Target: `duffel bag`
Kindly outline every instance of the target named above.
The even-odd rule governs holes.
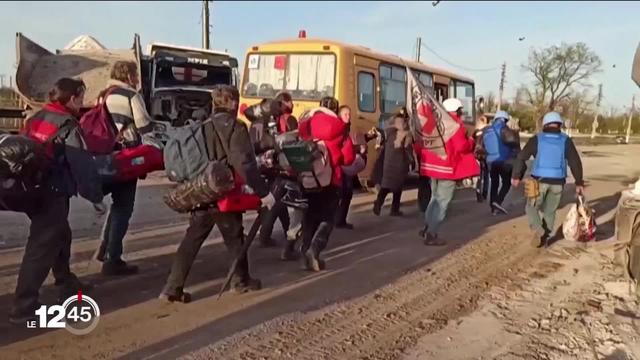
[[[141,178],[154,171],[164,170],[163,154],[161,150],[156,147],[151,145],[144,144],[131,148],[126,148],[113,154],[103,155],[96,155],[94,158],[97,164],[98,170],[104,182],[123,182]]]
[[[226,194],[224,197],[217,201],[217,207],[220,212],[228,213],[229,212],[242,212],[256,210],[260,209],[261,205],[261,200],[259,196],[255,194],[242,189],[243,188],[237,188]]]
[[[234,188],[223,195],[225,196],[221,198],[216,203],[218,211],[225,213],[242,212],[254,210],[258,210],[261,206],[261,198],[253,192],[249,187],[245,185],[244,181],[237,173],[234,179]]]

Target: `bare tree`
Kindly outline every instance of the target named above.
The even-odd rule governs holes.
[[[496,105],[496,100],[495,96],[493,92],[490,92],[484,97],[485,101],[485,111],[490,113],[495,111]]]
[[[588,89],[584,89],[580,92],[576,91],[572,92],[569,97],[568,108],[569,111],[564,113],[572,118],[572,128],[578,128],[581,121],[587,114],[595,103],[595,98],[590,95]]]
[[[554,110],[558,104],[569,98],[570,94],[577,87],[588,87],[589,78],[600,71],[602,62],[598,55],[588,48],[586,44],[580,42],[573,44],[562,43],[559,47],[555,45],[544,49],[532,49],[527,63],[522,68],[533,76],[533,88],[527,90],[527,96],[529,101],[536,109],[539,118],[545,112]]]

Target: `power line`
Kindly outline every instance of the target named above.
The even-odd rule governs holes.
[[[446,59],[440,55],[435,51],[423,43],[421,45],[427,50],[443,61],[450,65],[461,69],[466,71],[479,72],[486,72],[500,70],[501,68],[500,66],[492,68],[481,69],[477,69],[469,68],[455,64]]]

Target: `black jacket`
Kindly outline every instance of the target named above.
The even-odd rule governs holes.
[[[538,145],[537,136],[533,136],[526,144],[525,146],[515,159],[512,178],[517,179],[522,179],[526,171],[526,162],[531,156],[535,157],[537,154]],[[568,138],[565,146],[565,156],[577,186],[583,186],[584,184],[582,163],[576,147],[571,138]],[[550,184],[566,184],[566,179],[547,179],[543,178],[539,182]],[[561,129],[543,129],[543,132],[559,133]]]
[[[231,168],[240,176],[245,180],[246,184],[252,188],[261,198],[268,194],[269,190],[265,181],[261,176],[256,162],[255,153],[245,124],[234,116],[228,113],[221,112],[213,115],[212,119],[215,124],[215,128],[220,132],[220,137],[212,128],[208,130],[205,126],[205,135],[209,146],[212,146],[216,155],[216,160],[222,161],[226,161]],[[229,152],[228,155],[221,141],[225,141]]]
[[[265,99],[259,103],[248,107],[244,112],[245,117],[251,122],[249,132],[251,140],[254,146],[254,150],[256,154],[261,154],[269,150],[275,149],[276,143],[274,136],[271,135],[268,128],[269,122],[275,119],[278,133],[282,133],[280,121],[285,120],[278,101]],[[292,115],[286,116],[285,127],[285,132],[293,131],[298,128],[298,124],[297,119]]]
[[[100,202],[103,197],[101,182],[96,165],[91,154],[87,151],[77,119],[61,106],[55,103],[45,105],[43,109],[39,111],[26,121],[23,133],[42,143],[54,135],[50,133],[41,133],[42,129],[67,129],[59,136],[59,140],[54,147],[53,164],[48,180],[49,187],[54,191],[70,197],[78,194],[84,198],[94,203]]]

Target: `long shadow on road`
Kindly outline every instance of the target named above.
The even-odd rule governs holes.
[[[318,274],[311,274],[301,270],[298,263],[278,261],[279,249],[251,249],[252,273],[263,280],[265,300],[242,307],[192,330],[170,337],[127,354],[124,358],[173,358],[211,344],[237,332],[289,313],[311,311],[336,302],[354,299],[390,283],[411,271],[423,267],[472,240],[486,233],[495,224],[523,216],[523,202],[517,203],[508,215],[496,217],[489,215],[487,204],[477,204],[471,191],[459,191],[450,211],[451,217],[443,226],[441,234],[450,244],[441,248],[424,246],[416,234],[421,227],[422,217],[417,211],[414,200],[403,204],[404,218],[376,217],[371,215],[369,206],[352,209],[351,221],[357,226],[355,231],[336,230],[325,255],[327,259],[327,270]],[[105,279],[95,274],[82,278],[97,284],[90,295],[99,302],[103,315],[108,314],[150,301],[157,296],[167,277],[173,254],[165,254],[145,258],[139,262],[142,271],[140,275],[114,280]],[[191,273],[187,287],[198,288],[194,293],[194,303],[199,302],[217,293],[219,285],[226,274],[229,258],[222,244],[216,243],[202,248]],[[0,345],[8,345],[42,334],[42,331],[20,328],[10,328],[0,321]],[[231,303],[241,303],[250,297],[226,294],[220,301],[220,306],[224,307]],[[12,294],[0,297],[0,308],[8,309],[12,298]],[[562,205],[573,202],[573,188],[567,187]],[[180,316],[179,312],[188,312],[191,304],[181,305],[175,315]],[[53,287],[47,287],[43,294],[45,298],[53,295]],[[120,344],[115,344],[111,352],[122,353]],[[176,244],[180,238],[179,234],[167,240]],[[161,246],[162,242],[150,242],[155,246]],[[521,190],[516,190],[516,197],[521,196]],[[612,201],[606,201],[606,207],[611,206]],[[148,242],[137,246],[149,246]],[[384,208],[383,215],[390,209]]]
[[[393,231],[393,234],[361,245],[353,246],[353,252],[333,261],[328,261],[329,274],[308,282],[298,287],[295,280],[300,278],[295,272],[283,272],[274,286],[274,291],[286,288],[290,290],[272,298],[223,317],[190,331],[127,354],[123,359],[138,359],[145,358],[172,359],[221,340],[227,336],[289,313],[312,311],[332,303],[354,299],[395,281],[400,277],[416,269],[424,267],[486,232],[491,226],[523,215],[522,206],[515,209],[507,216],[494,217],[489,214],[486,204],[476,204],[474,195],[466,190],[457,194],[457,201],[450,210],[452,214],[459,214],[443,225],[442,234],[450,243],[446,248],[425,247],[416,234],[422,217],[415,210],[408,212],[405,219],[393,220],[372,217],[367,213],[358,215],[355,222],[362,233],[349,242],[340,232],[330,248],[336,249],[385,231]],[[214,289],[208,289],[202,296],[212,295]],[[416,207],[414,203],[404,209]],[[571,201],[569,195],[565,201]]]

